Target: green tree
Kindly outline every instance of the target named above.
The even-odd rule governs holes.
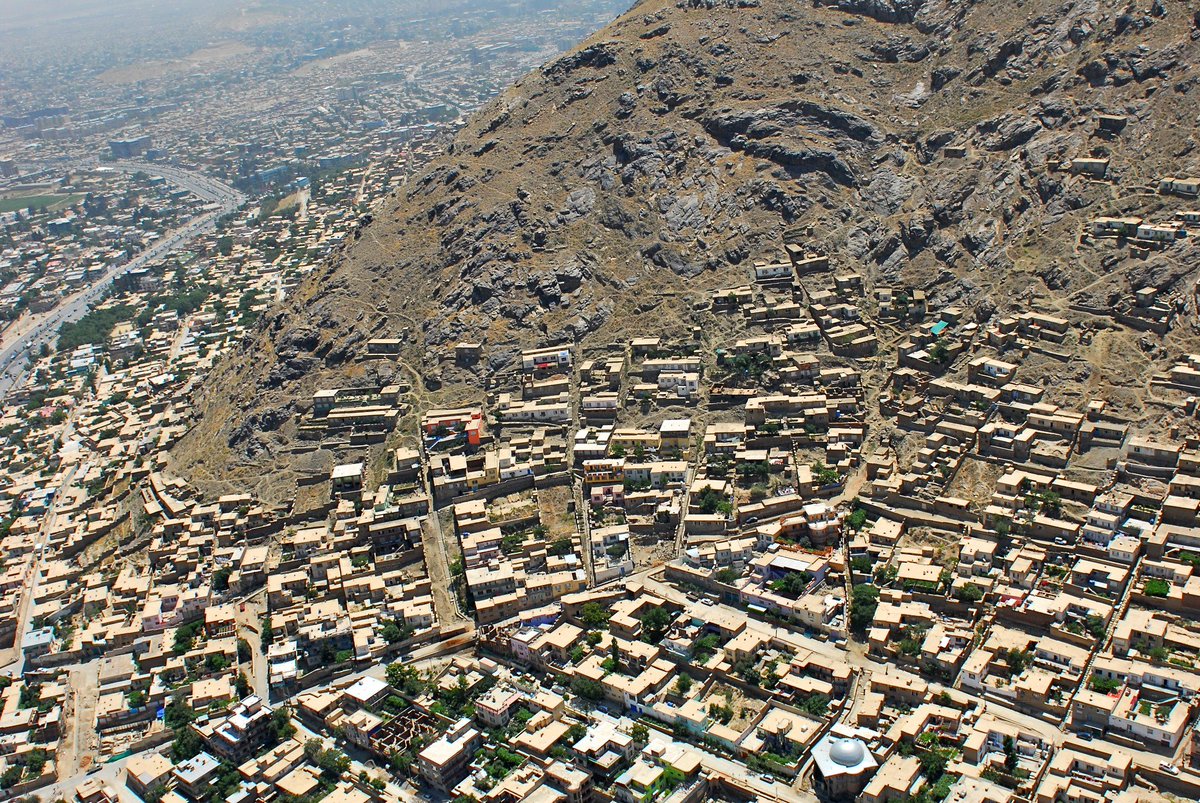
[[[385,623],[380,632],[381,637],[389,643],[394,643],[402,640],[402,631],[395,621],[390,620]]]
[[[984,592],[982,588],[974,583],[967,583],[955,591],[954,597],[961,601],[969,603],[976,603],[982,600],[984,596]]]
[[[610,615],[608,611],[596,602],[589,602],[584,604],[580,611],[580,617],[585,626],[589,628],[598,628],[606,625]]]
[[[867,584],[860,584],[853,587],[850,606],[850,624],[853,631],[864,633],[873,624],[875,612],[878,604],[879,591],[877,587]]]
[[[830,699],[827,695],[821,694],[813,694],[805,697],[799,704],[802,709],[816,717],[820,718],[825,716],[830,703]]]
[[[203,621],[195,621],[176,628],[173,639],[173,651],[177,654],[181,654],[191,650],[194,645],[195,641],[203,626]]]
[[[644,724],[638,723],[631,728],[630,735],[635,743],[645,745],[649,740],[649,729]]]
[[[580,697],[591,700],[596,701],[603,699],[604,695],[603,687],[596,681],[580,676],[575,676],[571,682],[571,689],[573,693]]]
[[[949,761],[950,756],[946,751],[938,749],[930,749],[920,755],[920,762],[923,773],[930,782],[936,782],[944,773]]]
[[[807,588],[812,576],[806,572],[793,572],[789,571],[783,577],[770,582],[769,586],[772,590],[789,597],[798,598]]]
[[[673,619],[670,613],[664,608],[659,605],[650,609],[643,617],[641,621],[643,632],[643,639],[652,644],[656,644],[663,638]]]
[[[177,763],[191,758],[198,754],[203,748],[203,743],[198,734],[190,727],[184,727],[176,731],[176,736],[171,749],[172,757]]]
[[[856,531],[860,530],[865,525],[867,518],[867,511],[862,508],[855,508],[847,518],[846,522],[849,529]]]
[[[276,745],[283,741],[292,737],[298,729],[291,721],[291,712],[287,706],[276,706],[272,712],[272,717],[268,727],[268,747]]]
[[[705,663],[715,652],[720,643],[719,637],[713,633],[709,633],[695,640],[692,648],[691,655],[692,659],[699,663]]]
[[[1005,756],[1004,764],[1006,769],[1010,775],[1014,773],[1018,766],[1019,758],[1014,739],[1009,735],[1005,735],[1003,742],[1003,748]]]

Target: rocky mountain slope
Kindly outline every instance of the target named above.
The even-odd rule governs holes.
[[[645,0],[567,55],[524,78],[470,120],[442,159],[377,210],[352,243],[324,266],[221,366],[200,399],[197,426],[175,451],[184,472],[219,491],[244,478],[306,470],[330,463],[334,456],[291,452],[296,416],[316,388],[399,379],[415,383],[418,403],[477,399],[491,376],[509,369],[519,348],[549,342],[606,343],[631,333],[682,334],[712,289],[746,283],[753,260],[776,257],[784,232],[876,284],[899,283],[928,289],[931,308],[957,302],[980,318],[1033,307],[1070,316],[1071,304],[1103,305],[1144,285],[1192,295],[1197,249],[1186,244],[1141,261],[1106,243],[1080,243],[1080,232],[1093,216],[1130,213],[1151,217],[1167,206],[1153,190],[1161,176],[1200,173],[1197,139],[1200,15],[1178,0],[1107,3],[1096,0]],[[1192,345],[1187,324],[1162,340],[1114,328],[1046,377],[1065,378],[1063,396],[1103,393],[1134,415],[1147,374]],[[1089,181],[1056,169],[1064,158],[1109,156],[1110,182]],[[359,361],[371,337],[403,337],[408,345],[399,364]],[[454,343],[482,340],[485,363],[469,371],[453,365]],[[1121,135],[1101,137],[1095,121],[1101,112],[1129,117]],[[946,146],[968,147],[968,159],[946,159]]]

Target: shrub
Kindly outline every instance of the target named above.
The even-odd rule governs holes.
[[[1164,580],[1155,578],[1147,581],[1144,587],[1144,592],[1146,596],[1164,598],[1170,595],[1170,583]]]
[[[1122,686],[1121,682],[1113,678],[1108,678],[1097,675],[1093,673],[1089,680],[1089,688],[1094,691],[1107,694],[1117,691]]]

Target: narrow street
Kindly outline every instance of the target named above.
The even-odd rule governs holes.
[[[89,766],[94,759],[99,746],[94,727],[96,707],[98,699],[98,676],[92,667],[79,666],[69,669],[70,689],[67,708],[64,712],[64,727],[59,751],[57,755],[59,779],[65,781],[85,770],[85,757]]]
[[[453,579],[450,568],[451,561],[444,531],[440,519],[440,512],[436,508],[431,510],[421,529],[426,570],[431,583],[431,588],[438,622],[446,626],[456,623],[466,622],[473,626],[475,622],[461,612],[452,588]],[[432,508],[434,497],[428,479],[428,473],[423,467],[422,472],[425,484],[425,490]]]
[[[29,582],[22,592],[17,611],[17,625],[13,646],[0,656],[0,660],[7,661],[2,669],[14,677],[24,673],[24,660],[21,650],[22,640],[31,627],[31,609],[37,594],[45,548],[54,525],[58,503],[64,491],[68,487],[81,466],[75,463],[64,474],[47,509],[43,515],[34,548]],[[62,436],[66,439],[72,428],[74,413]],[[87,469],[84,465],[85,475]]]
[[[266,653],[262,646],[262,618],[266,610],[265,601],[265,590],[260,590],[238,605],[236,616],[237,632],[238,637],[245,640],[250,647],[251,659],[250,666],[243,668],[255,694],[264,700],[270,700],[269,669]]]

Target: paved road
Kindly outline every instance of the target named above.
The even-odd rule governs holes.
[[[26,317],[9,328],[0,347],[0,401],[19,382],[26,372],[26,355],[52,340],[62,324],[82,318],[93,303],[99,299],[117,275],[127,268],[136,268],[160,259],[199,235],[213,228],[217,219],[241,206],[247,199],[241,192],[212,178],[171,167],[133,162],[119,162],[105,165],[116,170],[131,173],[140,171],[162,176],[171,183],[219,206],[166,234],[147,249],[122,266],[111,266],[92,284],[66,299],[55,308],[39,315]],[[83,163],[72,167],[92,167],[95,163]]]

